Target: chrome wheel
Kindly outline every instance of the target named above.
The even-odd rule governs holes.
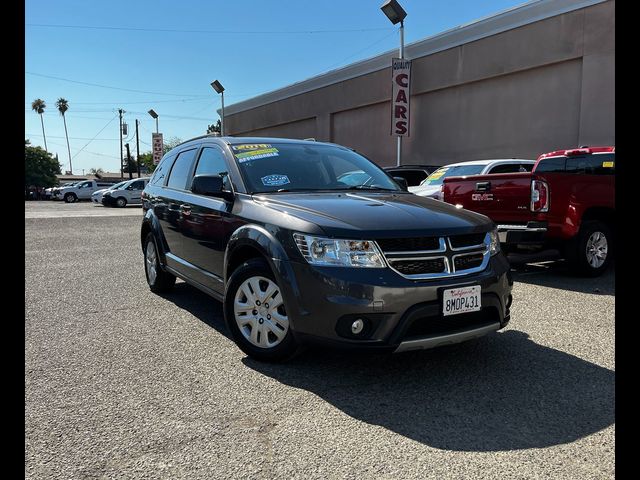
[[[261,276],[253,276],[243,282],[236,291],[234,302],[234,316],[238,327],[243,336],[253,345],[260,348],[272,348],[279,344],[285,337],[289,328],[289,322],[280,290],[276,283],[269,279]]]
[[[151,286],[156,282],[157,274],[157,255],[155,245],[153,241],[148,241],[145,253],[145,266],[147,274],[148,281]]]
[[[596,269],[602,267],[606,261],[608,249],[608,244],[606,236],[601,232],[597,231],[591,234],[586,244],[586,255],[587,261],[592,268]]]

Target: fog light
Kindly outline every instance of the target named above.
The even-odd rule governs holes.
[[[363,331],[364,327],[364,323],[362,319],[358,319],[353,322],[351,326],[351,330],[354,335],[358,335],[359,334]]]

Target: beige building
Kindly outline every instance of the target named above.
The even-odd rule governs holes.
[[[410,137],[404,138],[402,163],[444,164],[472,159],[513,157],[532,158],[543,152],[582,145],[615,145],[615,41],[614,0],[539,0],[407,45],[404,53],[412,62]],[[339,143],[356,149],[381,165],[396,164],[396,137],[391,137],[391,59],[398,54],[394,50],[226,107],[224,128],[229,135],[308,138]],[[420,19],[412,19],[408,13],[406,28]]]

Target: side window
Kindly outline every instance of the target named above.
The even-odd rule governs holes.
[[[164,185],[164,180],[170,170],[174,160],[176,156],[172,155],[170,156],[166,156],[161,160],[149,182],[152,185]]]
[[[187,180],[195,157],[196,149],[192,149],[179,153],[169,174],[167,187],[182,190],[186,189]]]
[[[566,157],[552,157],[541,160],[538,165],[535,172],[558,173],[565,173],[565,165]]]
[[[505,173],[515,173],[520,171],[520,164],[513,163],[515,164],[504,164],[498,165],[492,168],[488,173],[492,174]]]
[[[612,154],[592,154],[590,155],[575,157],[569,157],[567,160],[567,171],[572,173],[592,175],[611,175],[615,174],[615,156]]]
[[[199,158],[195,173],[195,175],[218,175],[223,177],[224,190],[231,190],[230,180],[229,180],[227,163],[223,153],[218,147],[206,147],[203,148]]]
[[[521,164],[520,163],[518,172],[531,172],[533,168],[534,164],[532,163],[529,163],[525,164]]]
[[[144,188],[144,182],[142,181],[137,181],[133,183],[133,190],[143,190]]]

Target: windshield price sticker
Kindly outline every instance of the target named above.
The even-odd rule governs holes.
[[[254,150],[250,150],[234,154],[240,163],[242,163],[253,160],[271,157],[278,156],[279,154],[277,149],[273,147],[269,148],[262,148]]]
[[[271,148],[271,144],[242,144],[240,145],[233,145],[232,148],[234,151],[249,150],[254,150],[267,148]]]
[[[443,315],[446,316],[469,312],[478,311],[481,309],[481,287],[478,285],[472,286],[445,290],[443,293]]]
[[[432,180],[438,179],[443,176],[447,169],[442,169],[434,172],[429,176],[429,179]]]
[[[613,168],[614,166],[614,162],[612,161],[606,161],[602,163],[602,167],[605,168]]]
[[[263,185],[268,186],[280,186],[285,185],[290,183],[288,176],[279,174],[273,174],[261,178]]]

